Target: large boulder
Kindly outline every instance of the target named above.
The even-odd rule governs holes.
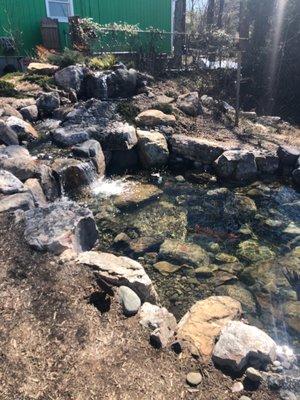
[[[87,266],[94,271],[97,276],[108,283],[117,286],[127,286],[137,293],[142,301],[148,301],[152,302],[157,300],[157,295],[150,279],[141,264],[127,257],[118,257],[112,254],[93,251],[89,251],[80,254],[77,259],[77,262]]]
[[[138,149],[139,155],[141,162],[145,168],[162,167],[160,166],[166,165],[168,161],[169,153],[167,142],[163,134],[158,132],[152,131],[153,132],[139,130],[137,131],[138,141]]]
[[[19,141],[24,141],[22,140],[29,141],[34,140],[38,138],[38,134],[34,127],[29,123],[21,119],[13,116],[8,118],[6,122],[7,126],[13,130],[16,134],[18,137]]]
[[[171,126],[175,124],[176,120],[175,116],[173,115],[166,114],[161,111],[153,109],[152,109],[141,112],[135,119],[137,125],[142,126],[154,127],[162,125],[169,125]]]
[[[252,366],[256,368],[261,368],[271,362],[275,361],[276,357],[276,344],[266,333],[254,326],[247,325],[240,321],[230,321],[222,330],[218,341],[213,350],[213,360],[215,364],[221,367],[225,367],[236,373],[240,373],[246,368]]]
[[[31,157],[29,152],[25,147],[18,145],[9,145],[0,149],[0,158],[22,158]]]
[[[98,141],[92,139],[84,142],[75,146],[74,146],[72,150],[74,155],[79,157],[86,158],[90,158],[94,164],[99,175],[104,175],[105,173],[105,157],[100,144]]]
[[[24,187],[21,181],[16,177],[8,171],[7,171],[0,169],[0,193],[7,194],[12,194],[17,193],[24,190]]]
[[[191,93],[180,95],[177,100],[177,104],[178,108],[186,114],[190,116],[195,116],[199,115],[202,111],[202,109],[199,98],[198,92],[191,92]]]
[[[113,122],[109,124],[102,130],[100,135],[95,138],[100,141],[103,146],[104,150],[115,151],[126,151],[132,149],[136,145],[138,141],[135,127],[127,123],[119,122]]]
[[[85,75],[84,82],[84,94],[86,98],[93,98],[97,99],[106,100],[108,99],[108,82],[107,80],[108,76],[105,72],[101,71],[97,71],[93,72],[91,71]]]
[[[3,144],[7,146],[12,145],[18,145],[19,143],[19,141],[17,133],[4,122],[2,121],[0,121],[0,144]]]
[[[77,65],[73,65],[65,68],[56,72],[55,75],[55,80],[58,86],[59,86],[68,91],[71,89],[75,90],[77,93],[80,91],[82,83],[84,76],[84,68],[81,66]]]
[[[32,178],[25,181],[24,186],[31,194],[34,201],[35,205],[39,207],[43,207],[47,205],[47,200],[38,179],[34,178]]]
[[[32,122],[36,121],[38,118],[38,109],[36,105],[29,105],[31,106],[27,106],[20,109],[20,112],[25,120]]]
[[[6,105],[2,105],[0,109],[0,117],[8,117],[13,116],[18,118],[23,119],[22,115],[21,114],[17,109],[13,107],[9,104],[4,104]]]
[[[195,244],[187,243],[173,239],[166,239],[160,247],[159,256],[160,259],[168,261],[173,262],[178,265],[187,264],[195,267],[206,266],[209,264],[209,257],[205,250],[201,247]]]
[[[293,180],[296,185],[300,187],[300,167],[296,168],[298,169],[293,170],[292,175]]]
[[[203,300],[201,300],[194,304],[181,320],[178,325],[178,338],[188,345],[190,347],[197,349],[203,362],[207,363],[210,359],[214,348],[216,338],[220,335],[221,329],[231,321],[241,317],[242,311],[240,303],[232,298],[224,296],[213,296]]]
[[[94,167],[92,162],[84,162],[77,160],[69,158],[63,158],[61,159],[56,159],[52,165],[51,164],[51,168],[58,178],[61,187],[64,193],[73,193],[92,183],[96,176]]]
[[[295,147],[285,145],[283,146],[279,146],[277,153],[278,156],[280,161],[281,165],[286,166],[291,166],[291,167],[295,166],[297,161],[300,156],[300,149]]]
[[[59,254],[68,249],[78,252],[90,250],[95,244],[98,238],[98,233],[92,212],[88,209],[82,208],[74,202],[66,201],[62,201],[51,204],[46,207],[33,209],[25,213],[25,226],[24,237],[28,244],[38,250],[43,251],[47,250],[56,254]]]
[[[10,172],[20,180],[24,181],[30,178],[34,178],[39,176],[39,165],[38,161],[32,158],[27,156],[28,157],[18,157],[0,158],[0,168]]]
[[[89,138],[89,133],[87,129],[86,128],[82,128],[79,126],[71,126],[73,125],[65,127],[58,128],[51,132],[53,142],[57,145],[63,147],[69,147],[79,143],[81,143],[88,140]]]
[[[257,167],[254,154],[246,150],[228,150],[223,153],[215,162],[215,168],[218,176],[224,179],[229,179],[239,181],[246,181],[254,179],[257,175]]]
[[[43,116],[48,116],[52,114],[54,110],[58,109],[60,105],[60,97],[58,93],[56,92],[48,92],[40,95],[37,100],[36,103],[38,109],[40,114]]]
[[[136,93],[137,85],[137,70],[133,69],[118,68],[114,73],[115,75],[114,79],[111,80],[114,81],[116,85],[115,92],[113,97],[117,96],[124,97],[128,97]]]
[[[258,171],[261,174],[273,174],[277,172],[279,165],[279,157],[275,154],[268,152],[260,152],[255,155],[255,158]]]
[[[175,135],[170,138],[171,154],[181,157],[189,161],[195,161],[199,162],[203,164],[212,164],[224,151],[223,147],[216,142],[200,138],[193,138],[183,135]]]
[[[50,75],[48,76],[54,75],[54,73],[58,71],[59,67],[55,65],[47,63],[46,63],[33,62],[28,65],[27,70],[29,73],[41,75]]]
[[[25,192],[23,193],[18,193],[7,196],[4,197],[0,199],[0,213],[5,212],[11,212],[20,209],[25,211],[34,208],[34,202],[30,192]]]

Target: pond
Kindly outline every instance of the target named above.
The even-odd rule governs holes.
[[[247,186],[224,186],[204,174],[190,174],[189,181],[180,176],[175,177],[167,173],[162,174],[119,177],[97,181],[92,185],[91,193],[81,200],[94,211],[100,234],[99,250],[130,256],[142,263],[155,285],[163,304],[179,319],[197,300],[213,295],[228,295],[240,301],[249,322],[269,332],[277,342],[299,349],[299,304],[300,234],[300,195],[290,186],[277,182],[256,182]]]

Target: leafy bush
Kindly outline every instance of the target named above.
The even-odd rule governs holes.
[[[47,61],[52,64],[56,65],[62,68],[69,67],[67,66],[83,63],[85,61],[83,56],[80,52],[65,48],[62,53],[56,54],[49,54],[47,58]]]
[[[39,85],[40,87],[46,90],[49,88],[49,85],[53,85],[54,83],[54,79],[51,77],[43,75],[35,74],[29,74],[31,75],[26,75],[20,80],[25,81]]]
[[[117,107],[117,111],[120,115],[124,117],[127,122],[132,123],[135,121],[135,117],[140,113],[140,109],[130,101],[126,101],[124,102],[120,102]]]
[[[87,63],[90,68],[94,70],[104,70],[111,69],[116,62],[116,58],[113,54],[109,54],[102,57],[94,57],[89,60],[88,63]]]
[[[17,92],[13,83],[0,79],[0,97],[14,97],[16,96],[18,92]]]
[[[168,114],[172,114],[173,112],[173,106],[171,104],[165,103],[155,103],[153,106],[153,108],[163,112],[163,113]]]

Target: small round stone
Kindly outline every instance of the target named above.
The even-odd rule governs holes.
[[[242,383],[240,382],[235,382],[232,387],[231,390],[234,393],[236,393],[244,390],[244,387]]]
[[[189,385],[194,387],[199,385],[202,381],[202,375],[198,372],[191,372],[187,374],[186,379],[186,380]]]
[[[247,378],[253,382],[261,382],[262,380],[262,376],[259,371],[252,367],[248,367],[250,368],[247,368],[246,373],[245,373]]]
[[[273,364],[276,368],[277,367],[281,366],[281,362],[277,360],[273,362]]]
[[[124,313],[127,316],[131,316],[136,314],[141,306],[141,301],[137,294],[131,289],[130,288],[125,286],[121,286],[119,289],[119,293],[122,305],[123,305]]]
[[[247,396],[241,396],[239,400],[250,400],[252,399]]]

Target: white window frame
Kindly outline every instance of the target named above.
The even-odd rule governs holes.
[[[68,1],[69,5],[71,14],[70,16],[74,16],[74,11],[73,0],[45,0],[47,13],[47,17],[49,18],[56,19],[60,22],[68,22],[68,17],[58,16],[54,16],[50,15],[50,11],[49,2],[63,3],[67,3]]]

